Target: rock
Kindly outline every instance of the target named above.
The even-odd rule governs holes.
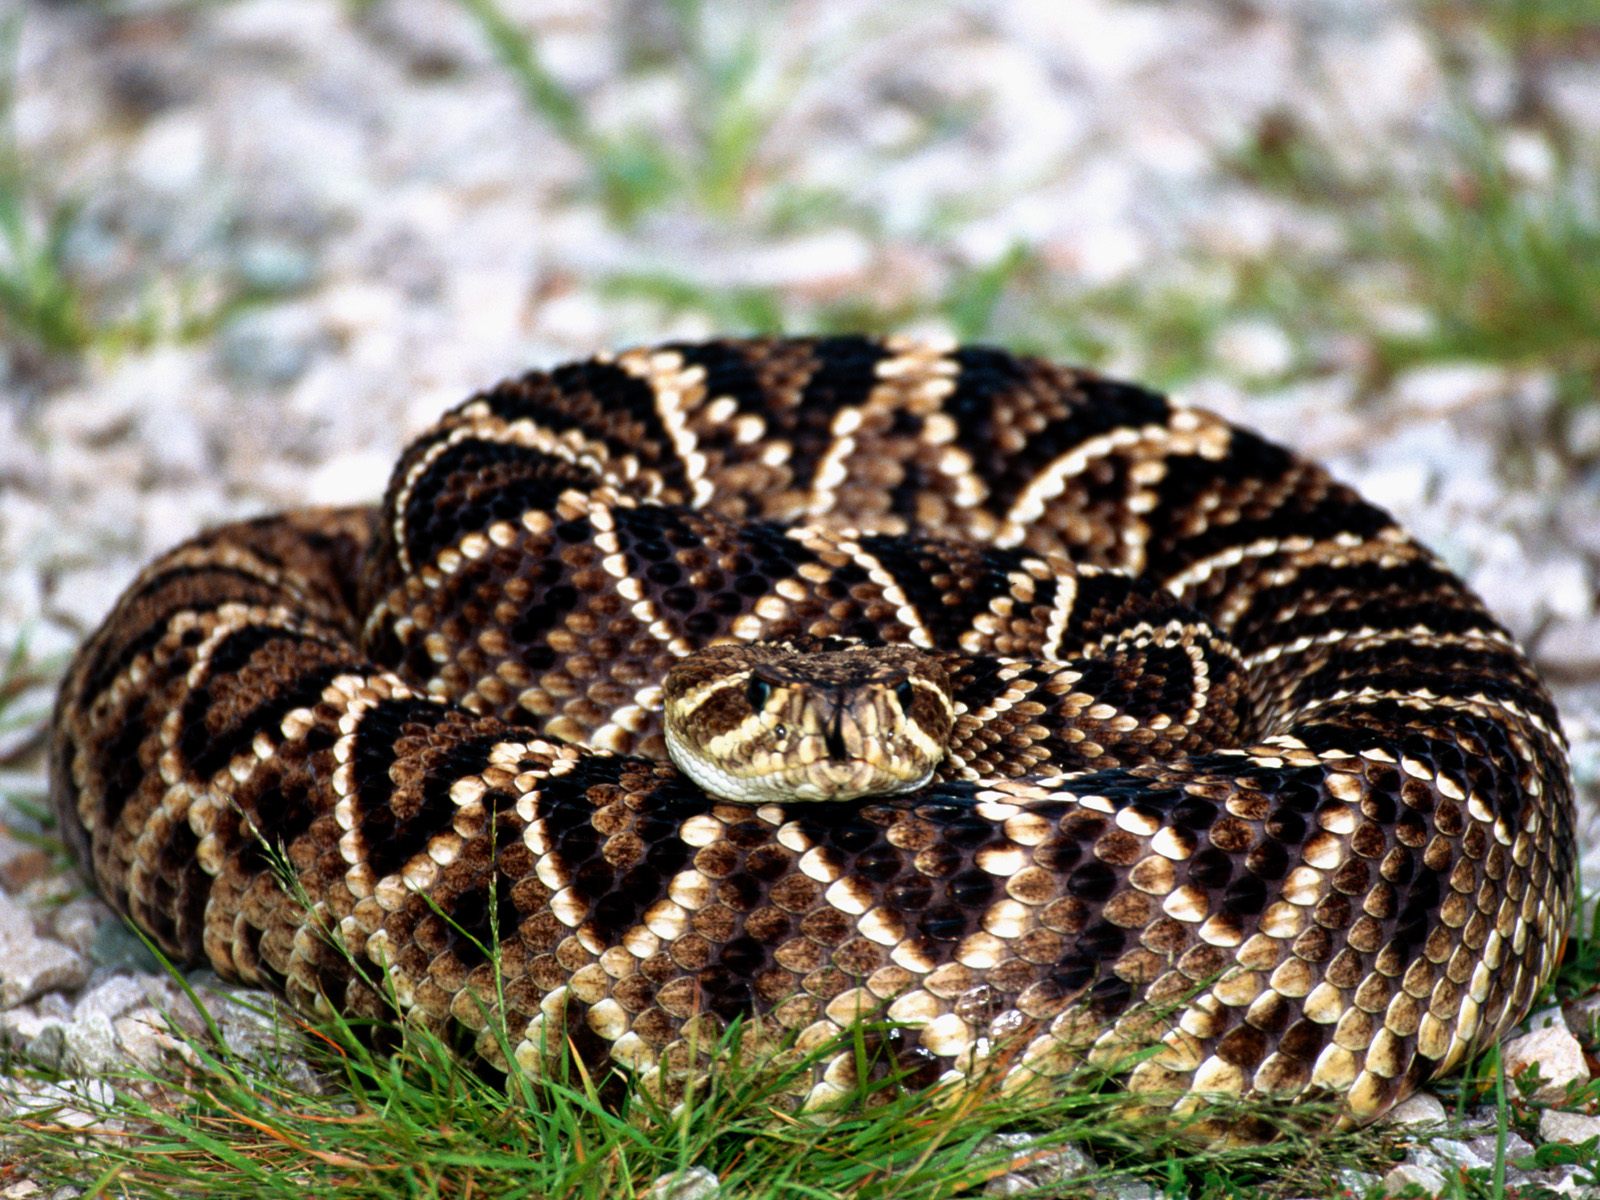
[[[1539,1137],[1546,1142],[1582,1143],[1600,1137],[1600,1116],[1591,1116],[1551,1109],[1547,1109],[1540,1114]]]
[[[1504,1156],[1508,1162],[1520,1159],[1534,1152],[1534,1146],[1512,1129],[1506,1131]],[[1498,1136],[1495,1132],[1471,1138],[1467,1144],[1479,1157],[1492,1164],[1495,1158]]]
[[[186,1057],[187,1046],[168,1031],[167,1022],[155,1008],[146,1007],[113,1021],[113,1028],[126,1059],[149,1070],[155,1068],[169,1051]]]
[[[1352,1168],[1344,1168],[1336,1173],[1335,1178],[1342,1191],[1354,1197],[1366,1196],[1383,1182],[1383,1177],[1373,1172],[1362,1171]]]
[[[1468,1169],[1493,1165],[1493,1151],[1486,1157],[1481,1154],[1472,1143],[1438,1137],[1429,1143],[1427,1150],[1437,1157],[1457,1167]]]
[[[63,1065],[74,1073],[93,1076],[103,1076],[119,1065],[123,1059],[111,1018],[104,1013],[95,1011],[62,1027],[64,1042]]]
[[[1532,1032],[1543,1029],[1554,1028],[1567,1028],[1562,1006],[1552,1005],[1529,1014],[1518,1027],[1525,1032]]]
[[[1520,1081],[1530,1077],[1535,1070],[1540,1083],[1532,1093],[1532,1099],[1553,1104],[1563,1099],[1569,1086],[1585,1084],[1590,1077],[1581,1046],[1567,1028],[1546,1027],[1529,1033],[1505,1043],[1502,1052],[1508,1078]]]
[[[128,975],[119,974],[99,981],[79,998],[73,1009],[73,1021],[81,1021],[103,1016],[109,1021],[146,1002],[147,994],[145,985],[139,980]]]
[[[48,1116],[54,1122],[74,1128],[102,1125],[107,1112],[115,1102],[115,1091],[102,1080],[70,1080],[60,1083],[0,1078],[0,1112],[18,1116]]]
[[[329,338],[319,316],[309,306],[294,304],[247,310],[230,321],[222,331],[218,346],[222,364],[232,375],[246,383],[269,387],[281,386],[292,382],[302,375],[314,356],[328,345]]]
[[[88,978],[88,965],[82,958],[60,942],[36,936],[30,912],[0,891],[0,1009],[17,1005],[51,990],[77,988]]]
[[[121,919],[109,919],[98,925],[95,931],[89,957],[97,966],[128,970],[143,974],[159,973],[163,969],[160,962],[146,944]]]
[[[1534,657],[1541,665],[1560,677],[1575,678],[1600,675],[1600,617],[1593,616],[1577,619],[1556,619],[1543,629],[1533,650]]]
[[[1246,379],[1267,379],[1284,374],[1294,364],[1295,348],[1287,334],[1276,324],[1257,320],[1234,321],[1220,329],[1215,337],[1214,351],[1227,368]]]
[[[1396,379],[1393,390],[1394,399],[1400,404],[1426,413],[1445,413],[1472,406],[1505,394],[1511,386],[1507,374],[1502,368],[1471,363],[1443,363],[1408,370]]]
[[[69,901],[55,910],[51,920],[51,931],[56,939],[65,943],[81,955],[87,956],[93,961],[93,949],[98,931],[106,923],[107,909],[98,897],[85,896]]]
[[[1109,1200],[1163,1200],[1163,1192],[1145,1181],[1122,1178],[1112,1178],[1096,1184],[1095,1193]]]
[[[720,1185],[716,1175],[703,1166],[692,1166],[682,1171],[660,1176],[651,1185],[644,1195],[644,1200],[711,1200],[718,1195]]]
[[[1564,1013],[1566,1024],[1581,1043],[1592,1046],[1600,1042],[1600,992],[1573,1000],[1565,1008]]]
[[[1061,1185],[1094,1172],[1098,1167],[1087,1154],[1074,1145],[1056,1146],[1034,1152],[1042,1140],[1038,1135],[1023,1133],[999,1133],[983,1140],[975,1152],[978,1156],[1005,1153],[1013,1158],[1012,1171],[985,1184],[984,1195],[1009,1196]]]
[[[1383,1177],[1382,1184],[1387,1194],[1399,1193],[1414,1185],[1420,1187],[1429,1195],[1436,1195],[1444,1189],[1446,1181],[1444,1174],[1434,1167],[1411,1162],[1407,1162],[1394,1167]]]
[[[1390,1123],[1403,1126],[1442,1124],[1446,1121],[1446,1112],[1441,1101],[1429,1093],[1418,1092],[1390,1110],[1385,1119]]]

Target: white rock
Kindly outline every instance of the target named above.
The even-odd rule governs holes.
[[[1534,1153],[1534,1146],[1513,1130],[1507,1130],[1504,1145],[1504,1154],[1507,1161],[1520,1159]],[[1466,1145],[1481,1158],[1492,1163],[1496,1155],[1498,1135],[1493,1132],[1472,1138]]]
[[[147,1007],[112,1022],[119,1046],[130,1061],[148,1069],[158,1065],[165,1053],[170,1052],[186,1055],[188,1047],[169,1032],[166,1021],[156,1009]]]
[[[1224,364],[1238,374],[1250,379],[1270,378],[1285,373],[1294,362],[1294,345],[1280,326],[1261,320],[1240,320],[1226,325],[1216,335],[1214,350]]]
[[[986,1183],[984,1195],[1005,1196],[1036,1191],[1061,1185],[1095,1171],[1097,1166],[1082,1150],[1072,1144],[1059,1146],[1035,1153],[1041,1139],[1038,1135],[1025,1133],[999,1133],[983,1139],[975,1153],[982,1156],[1004,1152],[1016,1159],[1027,1160],[1017,1164],[1014,1170]]]
[[[105,1074],[121,1061],[122,1056],[111,1018],[103,1012],[93,1012],[81,1019],[75,1019],[63,1027],[64,1049],[64,1064],[75,1073],[92,1076]]]
[[[1535,659],[1558,676],[1568,678],[1600,675],[1600,616],[1582,619],[1560,619],[1553,621],[1543,629],[1533,650]]]
[[[75,1128],[83,1128],[100,1123],[105,1112],[115,1101],[115,1091],[102,1080],[69,1080],[62,1083],[13,1080],[0,1080],[0,1086],[12,1085],[4,1091],[0,1091],[0,1111],[8,1109],[17,1116],[48,1115],[54,1121]]]
[[[1428,1148],[1435,1156],[1455,1166],[1469,1169],[1491,1165],[1493,1160],[1492,1152],[1488,1159],[1481,1155],[1476,1146],[1470,1143],[1451,1139],[1439,1138],[1430,1142]]]
[[[1386,1120],[1394,1125],[1411,1126],[1443,1123],[1448,1119],[1442,1102],[1427,1092],[1418,1092],[1393,1108],[1387,1115]]]
[[[86,980],[89,968],[83,959],[63,944],[36,936],[30,912],[0,891],[0,1008],[11,1007],[51,990],[77,988]]]
[[[663,1175],[655,1179],[645,1194],[644,1200],[711,1200],[718,1195],[720,1185],[716,1175],[703,1166],[692,1166],[682,1171]]]
[[[131,976],[120,974],[103,980],[85,993],[74,1006],[73,1020],[77,1021],[100,1017],[111,1020],[123,1015],[135,1007],[144,1004],[147,998],[147,990],[143,982]]]
[[[1428,1195],[1436,1195],[1445,1188],[1445,1177],[1440,1171],[1431,1166],[1407,1162],[1394,1167],[1383,1177],[1383,1186],[1388,1194],[1398,1193],[1413,1185],[1420,1186]]]
[[[1540,1115],[1539,1136],[1543,1142],[1581,1143],[1600,1136],[1600,1116],[1592,1116],[1546,1108]]]
[[[1507,1076],[1514,1078],[1536,1070],[1541,1081],[1532,1098],[1549,1103],[1563,1099],[1569,1085],[1580,1085],[1588,1081],[1589,1075],[1581,1047],[1570,1031],[1563,1027],[1540,1029],[1509,1041],[1501,1048]]]
[[[140,183],[153,192],[174,195],[193,191],[202,182],[212,158],[203,114],[195,109],[184,109],[165,114],[151,122],[134,145],[127,162]]]
[[[305,498],[308,503],[335,505],[369,503],[383,494],[394,464],[394,456],[384,451],[357,451],[340,455],[321,464],[308,478],[305,485]]]
[[[1472,363],[1450,363],[1410,369],[1396,379],[1393,394],[1396,401],[1409,407],[1431,413],[1445,413],[1467,408],[1505,393],[1508,387],[1508,378],[1504,369]]]
[[[1560,1005],[1551,1005],[1528,1015],[1521,1024],[1522,1031],[1529,1032],[1550,1028],[1566,1028],[1565,1013]]]
[[[1576,999],[1566,1006],[1564,1014],[1567,1026],[1582,1043],[1595,1042],[1600,1031],[1600,993]]]

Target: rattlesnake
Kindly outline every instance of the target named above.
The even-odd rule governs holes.
[[[403,1014],[506,1066],[489,1026],[498,1012],[520,1063],[539,1070],[556,1035],[585,1057],[661,1080],[692,1058],[688,1046],[736,1017],[805,1051],[869,1015],[900,1023],[893,1050],[915,1081],[1004,1071],[1004,1087],[1055,1077],[1088,1052],[1146,1037],[1162,1044],[1125,1073],[1129,1088],[1192,1109],[1208,1095],[1329,1098],[1347,1123],[1371,1118],[1517,1022],[1557,962],[1574,895],[1573,807],[1564,741],[1548,694],[1510,637],[1439,561],[1327,472],[1254,434],[1141,388],[993,349],[842,336],[664,345],[530,374],[472,397],[409,447],[378,509],[307,510],[226,526],[168,552],[139,576],[69,669],[55,717],[52,789],[67,835],[104,895],[173,956],[281,990],[301,1009]],[[720,729],[782,717],[771,672],[754,686],[748,655],[684,659],[699,646],[795,641],[803,653],[859,654],[862,642],[912,646],[863,701],[904,717],[943,700],[951,751],[852,800],[793,780],[739,804],[712,796],[667,761],[662,682],[675,664],[688,690],[744,669]],[[849,1051],[819,1061],[800,1098],[818,1103],[848,1091],[857,1065]],[[845,754],[837,718],[805,728],[816,760]]]

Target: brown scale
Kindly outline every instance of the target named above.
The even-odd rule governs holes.
[[[313,510],[228,527],[174,550],[143,573],[68,671],[56,714],[51,779],[64,830],[106,896],[174,955],[282,989],[296,1005],[380,1016],[392,987],[403,1012],[495,1062],[489,1026],[497,951],[515,1057],[534,1070],[564,1041],[670,1089],[704,1063],[706,1040],[730,1019],[749,1019],[750,1038],[806,1051],[871,1013],[906,1026],[885,1052],[920,1080],[1004,1070],[1005,1088],[1044,1084],[1082,1061],[1160,1045],[1125,1075],[1152,1106],[1198,1111],[1209,1096],[1334,1099],[1346,1123],[1366,1120],[1500,1036],[1554,968],[1575,885],[1571,787],[1554,708],[1525,659],[1466,589],[1355,494],[1277,446],[1140,389],[997,351],[853,338],[676,345],[530,375],[472,398],[402,456],[384,511]],[[658,753],[655,694],[664,667],[698,644],[791,634],[912,640],[945,655],[968,710],[959,774],[897,801],[744,807],[712,801],[665,763],[594,750]],[[849,1091],[856,1065],[845,1053],[801,1083],[796,1103],[825,1103]],[[1136,582],[1081,569],[1121,565],[1145,572]],[[1202,671],[1210,682],[1203,711],[1185,716]],[[1211,1123],[1199,1132],[1246,1138],[1262,1130]],[[297,896],[279,887],[275,859],[294,874]]]

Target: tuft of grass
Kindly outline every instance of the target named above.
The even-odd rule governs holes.
[[[1297,1132],[1268,1147],[1197,1150],[1171,1124],[1140,1113],[1088,1071],[1057,1095],[1017,1099],[988,1086],[932,1096],[902,1090],[892,1068],[860,1086],[835,1111],[798,1115],[785,1102],[789,1089],[812,1070],[814,1055],[775,1070],[761,1054],[745,1054],[737,1026],[709,1048],[719,1070],[669,1098],[638,1087],[614,1097],[616,1080],[593,1076],[565,1052],[546,1075],[488,1079],[466,1067],[443,1040],[424,1030],[363,1027],[337,1019],[323,1027],[303,1026],[296,1052],[308,1056],[332,1086],[319,1093],[292,1078],[288,1062],[271,1055],[252,1061],[170,1022],[179,1053],[165,1071],[132,1070],[72,1103],[92,1120],[83,1131],[41,1112],[11,1123],[6,1150],[45,1186],[74,1182],[89,1196],[193,1197],[251,1196],[300,1200],[308,1192],[335,1200],[388,1196],[641,1197],[659,1177],[700,1165],[717,1174],[723,1196],[763,1200],[842,1197],[936,1200],[976,1194],[989,1179],[1045,1160],[1053,1149],[1073,1143],[1091,1144],[1104,1167],[1071,1183],[1081,1195],[1092,1183],[1143,1178],[1177,1196],[1295,1195],[1326,1184],[1340,1167],[1385,1153],[1373,1134],[1311,1139]],[[870,1026],[847,1035],[844,1046],[865,1062],[893,1036],[892,1026]],[[1038,1140],[1021,1151],[984,1144],[997,1131],[1037,1131]],[[398,1050],[381,1056],[369,1047],[380,1036],[397,1039]]]
[[[1423,363],[1466,360],[1549,369],[1570,395],[1590,394],[1600,367],[1600,191],[1591,172],[1551,138],[1552,168],[1548,180],[1521,179],[1509,161],[1506,137],[1475,122],[1464,104],[1458,108],[1455,131],[1420,168],[1374,151],[1370,167],[1356,176],[1340,170],[1330,149],[1281,116],[1265,122],[1253,143],[1231,165],[1244,176],[1312,211],[1338,214],[1346,245],[1331,255],[1314,256],[1285,247],[1278,271],[1321,293],[1317,312],[1325,327],[1340,328],[1369,345],[1379,378]],[[1375,298],[1419,314],[1406,328],[1386,328],[1373,312]]]
[[[11,339],[28,339],[47,352],[77,352],[89,343],[93,335],[85,301],[71,281],[65,267],[65,245],[78,215],[72,204],[44,205],[40,200],[16,142],[12,121],[15,102],[15,65],[21,25],[21,14],[14,14],[0,23],[0,252],[0,333]]]
[[[1038,1195],[1080,1194],[1113,1180],[1152,1180],[1169,1195],[1204,1198],[1323,1194],[1341,1168],[1387,1159],[1392,1138],[1371,1132],[1312,1137],[1305,1129],[1328,1119],[1316,1106],[1218,1105],[1187,1118],[1152,1112],[1110,1084],[1131,1060],[1079,1068],[1046,1088],[1003,1094],[998,1070],[962,1087],[909,1088],[895,1052],[900,1026],[869,1021],[808,1052],[773,1044],[770,1035],[736,1021],[689,1056],[716,1069],[651,1084],[590,1072],[567,1044],[554,1046],[537,1074],[517,1065],[498,968],[496,905],[491,886],[488,961],[496,965],[495,986],[481,1006],[482,1032],[449,1039],[415,1022],[353,1021],[335,1015],[319,1026],[301,1022],[289,1053],[243,1056],[222,1041],[223,1026],[177,972],[173,974],[204,1022],[204,1036],[168,1018],[174,1053],[163,1069],[130,1069],[74,1096],[70,1122],[38,1111],[13,1122],[0,1144],[39,1184],[88,1183],[85,1196],[200,1197],[330,1198],[639,1197],[656,1181],[695,1166],[711,1170],[720,1181],[719,1195],[747,1200],[948,1200],[974,1195],[999,1175],[1044,1166],[1054,1150],[1079,1143],[1091,1148],[1100,1166],[1065,1183],[1044,1185]],[[793,1106],[821,1063],[842,1052],[855,1061],[855,1083],[826,1111],[802,1113]],[[1221,1117],[1281,1130],[1282,1140],[1267,1146],[1197,1148],[1193,1122]],[[462,1041],[486,1044],[509,1069],[503,1074],[464,1062],[456,1050]],[[278,847],[262,847],[292,899],[315,913]],[[1035,1134],[1023,1148],[989,1140],[1001,1131]],[[330,927],[323,936],[352,963],[356,960]],[[59,1081],[47,1072],[13,1068],[25,1080]],[[310,1061],[318,1073],[308,1086],[300,1061]],[[474,936],[440,912],[461,936]]]
[[[580,100],[554,76],[540,55],[537,36],[511,19],[495,0],[459,0],[503,65],[518,83],[531,111],[586,161],[602,206],[615,222],[628,227],[649,211],[671,203],[690,202],[713,216],[728,218],[739,213],[753,177],[761,144],[786,95],[784,89],[766,89],[758,73],[762,64],[756,30],[750,29],[728,50],[713,50],[700,0],[675,0],[667,6],[682,51],[674,66],[689,90],[687,122],[692,138],[688,148],[667,146],[657,133],[640,127],[617,132],[601,131],[589,118]]]

